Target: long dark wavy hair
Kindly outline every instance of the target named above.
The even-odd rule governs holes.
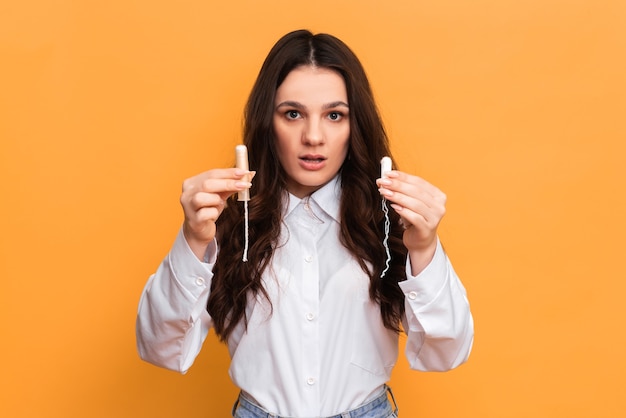
[[[369,295],[371,299],[379,304],[384,326],[399,333],[401,318],[404,312],[404,296],[397,283],[406,279],[405,266],[406,249],[402,242],[402,228],[397,214],[390,209],[391,222],[389,246],[392,257],[390,268],[381,280],[387,256],[383,245],[384,233],[384,215],[381,209],[381,198],[374,180],[380,176],[380,161],[383,156],[391,156],[388,139],[365,72],[359,60],[346,44],[330,34],[314,34],[304,29],[285,34],[273,47],[266,58],[250,94],[244,113],[244,144],[248,147],[250,169],[256,172],[250,193],[249,210],[249,241],[248,262],[242,262],[244,244],[242,204],[237,204],[236,194],[231,197],[217,222],[217,239],[220,249],[214,269],[207,309],[213,320],[215,331],[221,340],[226,341],[241,320],[247,325],[246,307],[250,297],[260,294],[269,299],[261,277],[271,261],[281,230],[283,204],[287,195],[286,186],[287,176],[278,159],[273,122],[275,93],[288,74],[297,67],[309,65],[333,70],[342,76],[346,86],[349,106],[350,133],[348,154],[340,170],[341,188],[340,217],[340,241],[350,252],[370,279]]]

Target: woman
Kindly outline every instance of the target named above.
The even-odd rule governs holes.
[[[192,364],[211,326],[228,347],[231,357],[230,376],[242,392],[233,409],[234,417],[395,417],[398,409],[388,400],[386,383],[397,358],[399,331],[407,334],[406,355],[413,369],[445,371],[466,361],[473,341],[473,323],[465,292],[437,238],[437,227],[445,211],[445,195],[425,180],[400,171],[392,171],[384,178],[379,178],[381,157],[392,154],[368,81],[359,60],[345,44],[331,35],[296,31],[281,37],[267,56],[250,95],[245,112],[244,144],[248,147],[252,173],[236,168],[213,169],[184,181],[181,199],[185,221],[169,255],[149,280],[141,298],[137,322],[137,339],[140,356],[151,363],[184,373]],[[236,200],[236,192],[250,189],[247,262],[241,261],[245,243],[244,206]],[[390,223],[386,223],[387,203]]]

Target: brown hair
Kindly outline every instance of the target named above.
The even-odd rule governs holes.
[[[217,238],[220,250],[215,266],[207,309],[213,320],[216,334],[225,341],[239,322],[243,320],[247,327],[246,307],[250,296],[260,294],[269,298],[260,278],[270,262],[281,230],[283,200],[286,196],[286,174],[279,162],[272,123],[276,90],[291,71],[299,66],[310,65],[331,69],[341,75],[345,81],[350,109],[350,128],[349,151],[340,171],[341,183],[351,185],[342,188],[340,207],[341,230],[340,241],[353,255],[370,279],[370,298],[380,304],[382,320],[387,328],[398,331],[404,308],[404,296],[397,282],[406,279],[404,265],[407,251],[402,242],[402,230],[395,212],[390,210],[391,224],[389,243],[392,256],[390,267],[384,278],[380,277],[385,265],[386,255],[383,240],[384,215],[381,209],[381,200],[375,181],[380,171],[379,161],[384,155],[391,155],[387,136],[374,100],[367,76],[358,58],[342,41],[331,35],[300,30],[286,34],[272,48],[265,60],[250,94],[244,113],[244,144],[248,147],[250,169],[257,172],[250,191],[252,198],[249,203],[249,243],[248,262],[241,262],[244,244],[242,205],[237,204],[235,195],[231,198],[217,222]]]

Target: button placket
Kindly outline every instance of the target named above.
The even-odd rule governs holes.
[[[300,281],[302,302],[301,307],[303,364],[301,374],[302,384],[306,387],[304,403],[308,405],[317,405],[319,398],[319,387],[317,383],[319,378],[320,362],[319,335],[319,323],[316,319],[319,311],[319,287],[320,283],[319,270],[319,259],[316,246],[319,221],[311,215],[311,208],[303,205],[302,209],[300,221],[304,228],[300,229],[300,235],[302,255],[300,259],[302,276]]]

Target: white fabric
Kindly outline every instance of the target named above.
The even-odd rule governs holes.
[[[250,301],[247,312],[249,320],[247,333],[241,323],[227,341],[231,357],[230,374],[233,382],[265,409],[280,415],[299,417],[328,416],[355,408],[379,394],[388,380],[398,355],[398,336],[383,326],[378,306],[370,301],[368,294],[369,279],[349,253],[339,242],[339,182],[335,179],[308,198],[301,200],[291,194],[285,214],[280,246],[275,252],[273,262],[264,277],[264,284],[271,298],[273,310],[262,295]],[[137,341],[140,357],[159,366],[185,373],[190,368],[212,324],[206,309],[213,267],[218,251],[215,241],[208,249],[206,263],[200,262],[190,250],[181,231],[168,255],[146,285],[140,301],[137,322]],[[417,276],[412,278],[409,260],[406,267],[408,279],[399,284],[406,296],[406,317],[403,323],[407,334],[406,355],[412,368],[425,371],[444,371],[462,364],[470,354],[473,338],[473,322],[465,291],[439,243],[433,261]]]

